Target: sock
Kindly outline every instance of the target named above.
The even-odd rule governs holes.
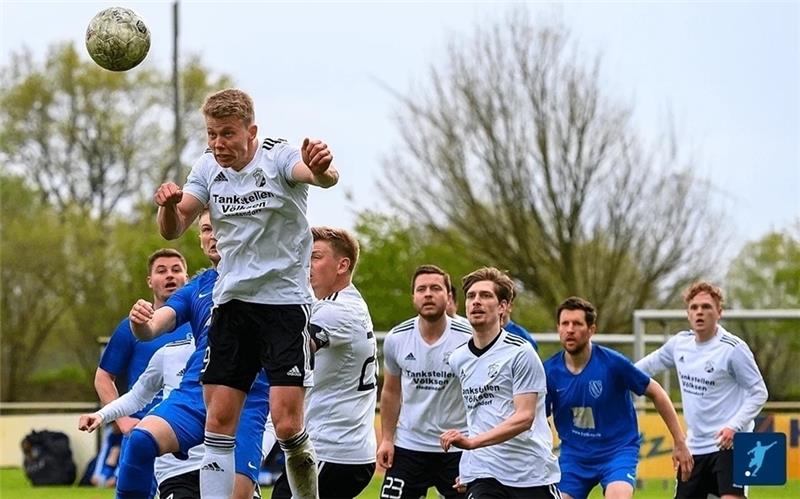
[[[150,497],[151,488],[154,478],[154,462],[159,453],[159,449],[156,439],[144,429],[134,428],[127,441],[118,469],[119,473],[116,488],[116,499],[146,499]]]
[[[235,459],[234,455],[235,437],[206,431],[204,440],[205,450],[200,473],[200,490],[202,499],[229,499],[233,492],[235,473]]]
[[[318,490],[317,461],[314,449],[307,433],[304,428],[297,434],[285,440],[278,439],[281,449],[285,452],[286,475],[292,494],[293,499],[319,499]]]

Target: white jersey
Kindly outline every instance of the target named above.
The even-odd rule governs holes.
[[[685,420],[688,428],[687,445],[694,456],[719,451],[716,435],[724,426],[737,431],[753,431],[754,419],[767,399],[767,389],[752,353],[746,343],[719,325],[715,335],[706,342],[697,342],[693,330],[683,331],[672,337],[662,346],[639,361],[634,365],[651,376],[667,369],[676,368],[679,380]]]
[[[401,378],[402,400],[396,433],[395,445],[408,450],[431,452],[443,452],[439,442],[440,434],[449,429],[466,429],[466,415],[460,399],[460,386],[457,379],[448,366],[448,359],[451,353],[471,338],[471,331],[448,318],[445,331],[436,343],[429,345],[422,338],[419,329],[420,317],[415,317],[400,324],[391,330],[384,341],[384,365],[387,373]]]
[[[147,367],[130,390],[119,398],[111,402],[98,411],[103,417],[104,421],[112,421],[118,418],[132,414],[149,404],[156,395],[163,389],[163,399],[167,398],[173,389],[179,386],[184,374],[187,361],[195,349],[193,338],[169,343],[157,350],[149,362]],[[191,448],[188,452],[188,459],[183,460],[177,459],[173,454],[167,454],[157,457],[155,463],[155,473],[156,481],[160,484],[167,479],[191,471],[199,469],[202,463],[204,448],[202,444]]]
[[[306,215],[308,185],[292,181],[292,169],[301,159],[300,151],[281,140],[266,139],[249,164],[239,171],[219,166],[209,150],[193,166],[183,190],[208,206],[221,258],[218,268],[219,276],[213,292],[214,304],[218,305],[236,299],[251,303],[274,304],[311,304],[312,296],[309,282],[310,258],[313,241]]]
[[[539,357],[527,341],[501,330],[497,338],[484,349],[480,350],[471,341],[455,350],[450,357],[450,368],[459,376],[464,404],[467,412],[468,432],[470,437],[491,430],[514,414],[513,397],[531,392],[538,395],[533,427],[502,443],[463,452],[460,464],[460,478],[462,483],[468,483],[480,478],[492,478],[509,487],[531,487],[555,484],[560,481],[560,471],[557,459],[552,450],[552,434],[548,424],[545,409],[546,381],[544,368]]]
[[[314,386],[306,392],[306,427],[320,461],[342,464],[367,464],[376,462],[376,440],[374,426],[377,392],[377,346],[370,314],[367,305],[358,290],[351,284],[347,287],[313,304],[310,321],[310,328],[319,330],[314,334],[328,339],[315,354]]]

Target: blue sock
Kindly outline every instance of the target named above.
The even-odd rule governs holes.
[[[130,435],[120,463],[116,497],[118,499],[146,499],[150,497],[154,474],[154,462],[159,453],[158,443],[150,433],[143,429],[135,428]]]

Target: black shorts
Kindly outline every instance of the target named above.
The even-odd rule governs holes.
[[[428,488],[432,486],[436,488],[440,494],[448,498],[465,498],[465,494],[460,494],[453,488],[456,478],[459,474],[459,464],[462,452],[425,452],[409,450],[395,446],[393,465],[386,471],[379,498],[384,499],[416,499],[426,496]]]
[[[167,499],[195,499],[200,497],[200,485],[199,470],[194,470],[167,479],[162,481],[158,488],[160,498]]]
[[[320,499],[352,499],[359,495],[367,486],[371,480],[375,470],[375,463],[361,464],[340,464],[321,461],[318,466],[318,487]],[[290,499],[292,496],[284,468],[283,472],[274,485],[272,493],[272,499]]]
[[[208,336],[209,345],[204,362],[202,380],[204,384],[215,384],[228,386],[245,392],[249,391],[257,373],[263,367],[266,371],[271,386],[311,386],[313,378],[313,357],[310,350],[308,327],[309,305],[279,305],[257,304],[233,300],[214,308]]]
[[[561,496],[556,484],[530,487],[513,487],[505,485],[493,478],[479,478],[467,484],[467,499],[559,499]]]
[[[693,455],[694,461],[694,466],[689,480],[685,482],[681,481],[678,474],[675,499],[685,499],[706,498],[709,493],[718,496],[727,494],[739,496],[747,496],[747,488],[733,484],[733,450],[728,449],[701,455]]]

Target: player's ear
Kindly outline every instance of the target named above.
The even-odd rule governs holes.
[[[148,288],[152,289],[151,277],[149,275],[146,279],[147,284]]]
[[[251,140],[256,138],[257,134],[258,128],[256,124],[251,124],[248,128],[248,133],[249,137]]]
[[[351,265],[351,261],[348,257],[344,257],[339,260],[337,267],[337,272],[338,274],[342,274],[347,273],[350,269]]]

